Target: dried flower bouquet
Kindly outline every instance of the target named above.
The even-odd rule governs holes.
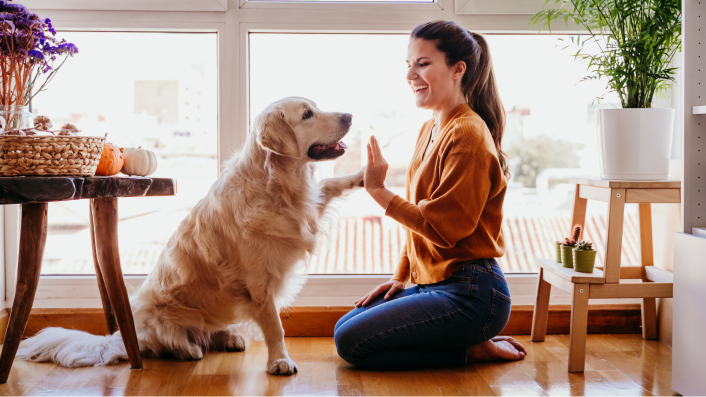
[[[43,20],[36,14],[29,12],[25,6],[8,2],[7,0],[0,0],[0,75],[2,79],[0,83],[0,106],[6,116],[4,130],[21,129],[21,108],[28,105],[37,94],[45,90],[47,85],[54,77],[66,60],[78,52],[77,47],[73,44],[56,38],[56,32],[49,18]]]

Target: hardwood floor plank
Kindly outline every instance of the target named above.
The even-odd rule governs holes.
[[[237,375],[192,375],[190,378],[181,395],[186,396],[227,396],[232,395],[237,385],[238,377]]]
[[[369,371],[357,369],[340,358],[331,337],[287,337],[285,342],[299,369],[298,374],[290,377],[268,375],[265,371],[267,348],[261,341],[255,341],[246,352],[209,352],[200,361],[183,361],[172,359],[143,359],[144,370],[131,370],[127,362],[104,367],[64,368],[51,363],[30,363],[15,359],[8,383],[0,386],[0,395],[316,395],[377,395],[382,396],[407,395],[671,395],[671,349],[658,341],[643,340],[639,334],[631,335],[587,335],[586,370],[582,373],[567,373],[569,335],[547,335],[545,342],[530,342],[528,335],[514,337],[529,351],[526,359],[514,362],[479,363],[456,367],[409,371]]]
[[[431,373],[425,370],[419,370],[417,371],[396,371],[382,372],[386,384],[391,396],[440,396],[442,394]]]
[[[597,371],[601,376],[613,385],[613,387],[621,391],[621,394],[634,395],[639,396],[651,396],[652,394],[644,388],[639,385],[621,371],[617,370],[611,371]]]
[[[535,385],[533,386],[491,386],[492,391],[498,396],[548,396],[539,386]]]
[[[126,391],[128,395],[154,395],[179,396],[187,384],[190,376],[198,362],[196,361],[186,361],[174,359],[155,359],[151,362],[149,367],[143,369],[141,375],[133,387]]]
[[[486,383],[491,386],[529,386],[527,387],[538,386],[532,378],[523,368],[520,361],[513,362],[500,362],[478,363],[472,364],[476,369]]]
[[[22,395],[26,392],[57,366],[53,363],[32,363],[15,359],[12,366],[7,382],[4,384],[0,384],[0,395],[4,395],[17,396]]]
[[[469,366],[435,369],[430,371],[440,390],[443,395],[448,396],[470,395],[471,396],[493,396],[494,394],[492,390],[482,378],[474,366]]]
[[[671,388],[671,360],[664,359],[658,354],[645,354],[641,355],[637,352],[607,352],[600,355],[610,361],[615,367],[626,375],[636,383],[654,395],[672,395],[673,391]]]
[[[360,371],[360,376],[363,389],[363,395],[370,396],[390,396],[392,395],[388,387],[386,373],[369,371]]]

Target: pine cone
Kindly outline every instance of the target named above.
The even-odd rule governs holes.
[[[36,129],[45,131],[50,130],[53,125],[50,120],[47,116],[40,115],[34,118],[34,126]]]

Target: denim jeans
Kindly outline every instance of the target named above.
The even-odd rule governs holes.
[[[453,274],[449,279],[433,284],[415,286],[408,288],[386,301],[383,294],[366,307],[355,308],[340,319],[336,325],[334,339],[339,355],[348,362],[360,368],[387,370],[396,370],[461,365],[465,363],[467,348],[498,335],[506,325],[511,312],[511,301],[508,286],[503,273],[494,259],[482,259],[468,263]]]

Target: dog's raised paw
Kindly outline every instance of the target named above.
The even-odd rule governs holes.
[[[274,362],[274,364],[270,365],[267,370],[268,374],[279,375],[286,375],[288,376],[297,373],[297,367],[295,363],[290,359],[286,358],[287,359],[281,359]]]

